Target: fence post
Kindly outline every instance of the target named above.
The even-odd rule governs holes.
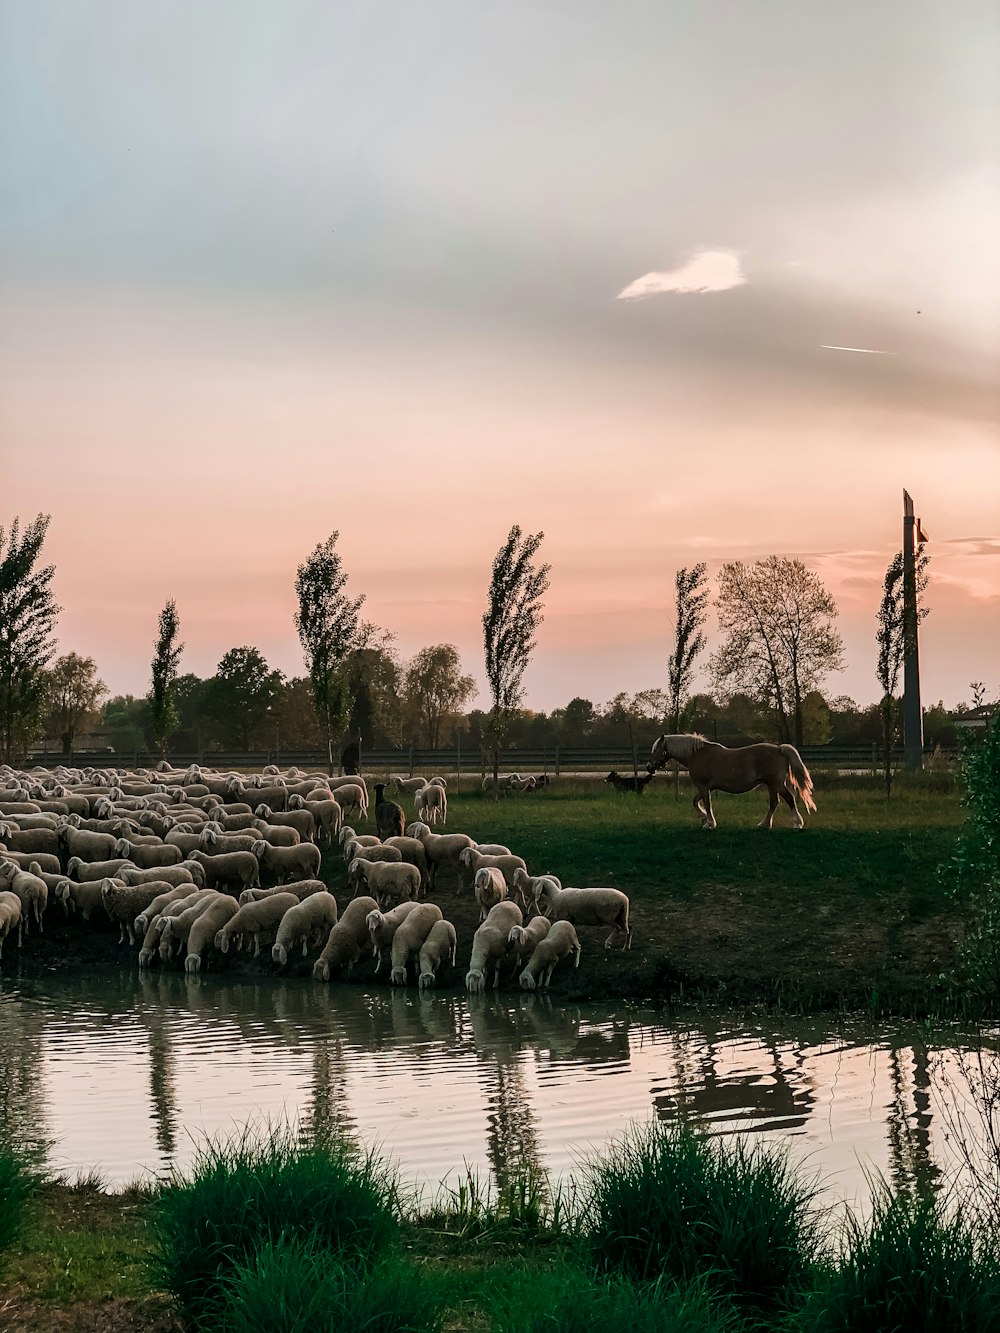
[[[456,739],[456,772],[457,776],[456,785],[456,792],[460,790],[461,780],[461,736],[460,732],[456,732],[455,741]]]
[[[557,778],[560,774],[560,748],[557,742],[555,746],[554,757],[554,774]]]

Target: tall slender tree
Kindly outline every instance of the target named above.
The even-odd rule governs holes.
[[[710,594],[707,579],[707,563],[698,561],[694,566],[677,569],[675,576],[675,623],[674,646],[668,665],[670,727],[675,734],[680,731],[682,714],[690,695],[695,660],[704,649],[707,641],[704,631]],[[679,770],[675,765],[674,781],[675,799],[679,799]]]
[[[298,567],[295,584],[298,606],[294,622],[302,645],[318,719],[326,737],[329,769],[333,773],[335,737],[339,739],[350,718],[352,700],[347,667],[351,654],[367,646],[373,628],[360,620],[360,609],[365,600],[364,595],[351,599],[344,591],[348,579],[336,548],[339,532],[335,531],[326,541],[317,545],[304,563]]]
[[[40,731],[47,693],[46,667],[55,650],[54,626],[59,610],[50,587],[56,566],[37,567],[51,517],[40,514],[21,531],[19,517],[14,519],[9,531],[0,526],[0,762],[11,763],[21,758]]]
[[[523,677],[534,646],[534,637],[542,620],[542,598],[549,586],[550,565],[533,563],[545,535],[541,533],[523,535],[519,525],[514,525],[493,563],[486,610],[482,618],[486,670],[492,701],[487,728],[487,738],[492,760],[494,800],[499,798],[499,765],[500,751],[513,715],[523,697]]]
[[[158,630],[151,667],[152,680],[149,699],[153,737],[161,756],[165,755],[170,736],[177,728],[179,717],[176,696],[176,684],[179,660],[185,645],[178,643],[179,619],[175,600],[171,598],[166,603],[158,618]]]
[[[882,596],[877,614],[876,642],[878,650],[876,672],[882,695],[879,707],[882,725],[883,768],[887,800],[891,797],[893,775],[892,752],[898,729],[898,703],[896,696],[906,648],[907,625],[904,610],[904,560],[901,550],[893,556],[884,575]],[[917,604],[916,625],[920,624],[930,611],[920,602],[928,583],[929,555],[921,548],[916,556],[915,569]]]

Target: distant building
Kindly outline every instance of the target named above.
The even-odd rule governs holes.
[[[985,730],[998,708],[997,702],[983,705],[962,713],[953,715],[951,719],[955,727],[971,730]]]

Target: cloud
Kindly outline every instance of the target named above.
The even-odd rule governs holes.
[[[664,293],[702,293],[723,291],[746,283],[737,252],[721,250],[702,250],[695,253],[687,262],[676,269],[664,272],[652,271],[637,279],[622,290],[615,299],[621,300],[633,300]]]

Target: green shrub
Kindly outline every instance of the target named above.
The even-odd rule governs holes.
[[[248,1129],[236,1140],[210,1142],[197,1158],[189,1178],[177,1175],[161,1188],[157,1202],[153,1261],[161,1284],[174,1295],[184,1315],[197,1321],[216,1298],[221,1279],[268,1241],[313,1238],[326,1249],[330,1262],[360,1268],[373,1261],[398,1233],[398,1198],[396,1177],[384,1164],[338,1141],[300,1142],[287,1128],[265,1133]]]
[[[437,1333],[442,1323],[442,1304],[439,1285],[402,1260],[393,1257],[369,1270],[338,1263],[317,1235],[305,1238],[282,1236],[262,1243],[247,1259],[236,1264],[224,1279],[210,1325],[224,1333],[312,1333],[362,1330],[366,1333]]]
[[[0,1144],[0,1256],[16,1241],[23,1225],[28,1202],[38,1184],[38,1175],[26,1154],[7,1144]]]
[[[972,1333],[997,1327],[1000,1319],[1000,1255],[992,1238],[987,1242],[984,1233],[975,1234],[959,1210],[949,1214],[936,1196],[892,1195],[885,1191],[875,1197],[873,1218],[867,1230],[852,1218],[848,1225],[848,1248],[842,1261],[817,1288],[806,1303],[797,1323],[804,1333],[934,1333]]]
[[[740,1140],[725,1145],[700,1136],[687,1126],[667,1128],[655,1124],[634,1128],[589,1168],[583,1216],[591,1254],[599,1268],[640,1280],[664,1279],[681,1283],[702,1279],[746,1310],[771,1311],[794,1299],[808,1277],[818,1251],[818,1220],[812,1208],[815,1190],[795,1177],[782,1150],[772,1146],[749,1147]]]
[[[550,1270],[528,1271],[499,1291],[493,1301],[493,1333],[728,1333],[737,1326],[732,1313],[714,1301],[702,1285],[679,1288],[663,1281],[636,1287],[624,1280],[596,1281],[581,1269],[565,1266]]]
[[[965,931],[960,952],[959,979],[971,988],[995,995],[1000,989],[1000,714],[998,710],[982,736],[971,736],[963,742],[962,769],[966,823],[959,837],[955,855],[945,869],[953,899],[959,906],[965,918]]]

